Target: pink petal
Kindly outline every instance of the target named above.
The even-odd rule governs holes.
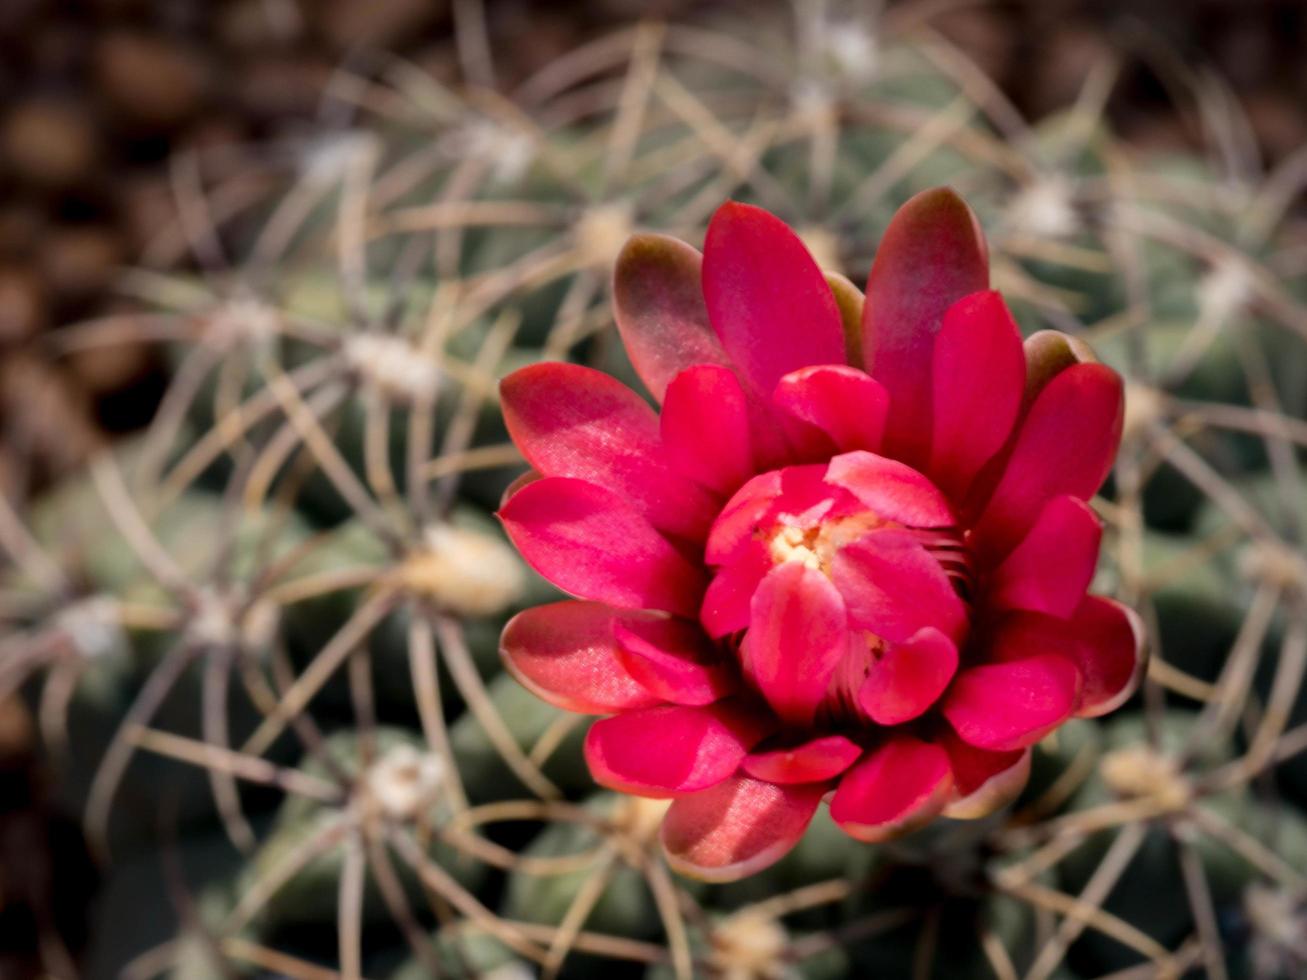
[[[1088,500],[1098,489],[1109,472],[1121,436],[1123,409],[1121,378],[1102,364],[1075,364],[1058,373],[1040,392],[1020,426],[1011,455],[974,531],[974,547],[989,560],[1006,555],[1023,537],[1050,498],[1065,494]]]
[[[762,720],[730,701],[702,707],[667,705],[628,712],[594,722],[584,742],[585,756],[594,780],[607,788],[649,797],[671,797],[692,793],[715,785],[734,773],[751,747],[766,734]]]
[[[974,666],[960,672],[943,702],[942,712],[961,738],[973,746],[992,751],[1008,751],[1032,745],[1071,716],[1078,702],[1081,680],[1079,671],[1072,659],[1057,653],[1045,653],[1017,660]]]
[[[671,463],[680,473],[724,495],[733,493],[754,474],[754,464],[750,433],[750,416],[745,394],[733,371],[716,365],[698,365],[682,372],[668,385],[661,418],[662,440]]]
[[[890,647],[873,665],[857,694],[859,705],[876,724],[888,726],[901,724],[920,716],[938,699],[954,676],[958,665],[958,651],[952,640],[937,629],[927,626],[904,642]]]
[[[833,734],[813,738],[801,744],[785,747],[755,750],[747,756],[743,764],[743,771],[758,779],[781,784],[823,782],[838,776],[857,760],[862,751],[860,746],[845,736]]]
[[[829,579],[819,571],[795,560],[777,565],[762,580],[753,596],[747,646],[744,651],[746,671],[774,711],[782,718],[797,724],[809,724],[839,663],[848,649],[844,603]]]
[[[912,527],[949,527],[957,522],[948,501],[935,485],[919,472],[899,461],[865,451],[853,451],[831,459],[825,476],[826,482],[846,489],[884,520]]]
[[[988,287],[988,258],[984,239],[974,214],[956,193],[946,187],[921,192],[904,204],[894,216],[881,241],[868,277],[863,323],[863,351],[869,373],[885,385],[891,400],[886,437],[887,454],[922,466],[929,460],[932,404],[931,366],[933,345],[945,312],[959,299]]]
[[[832,578],[847,607],[850,627],[869,631],[892,644],[904,643],[920,631],[933,626],[954,640],[961,640],[967,625],[966,606],[956,593],[949,577],[937,560],[908,533],[893,529],[870,532],[837,552],[831,564]]]
[[[524,486],[498,512],[506,531],[528,564],[567,593],[625,608],[658,609],[695,617],[706,585],[702,570],[691,564],[619,494],[584,481],[550,476]]]
[[[542,475],[534,470],[528,469],[517,477],[506,487],[501,496],[500,503],[501,507],[513,496],[521,489],[527,485],[541,479]]]
[[[1084,681],[1077,716],[1096,717],[1116,709],[1133,693],[1147,665],[1144,645],[1146,633],[1142,622],[1136,613],[1116,601],[1096,596],[1086,596],[1071,618],[1070,627],[1077,639],[1076,659]]]
[[[615,320],[624,345],[638,375],[659,403],[669,383],[679,372],[696,364],[729,364],[715,333],[710,326],[703,298],[701,275],[702,258],[697,250],[675,238],[654,234],[639,234],[629,239],[618,257],[614,274],[613,291]]]
[[[815,427],[827,435],[838,453],[853,450],[874,450],[879,447],[888,405],[888,395],[880,384],[858,369],[844,365],[820,365],[800,369],[783,376],[772,397],[777,406],[792,417]]]
[[[1102,527],[1097,517],[1088,505],[1076,497],[1062,495],[1047,502],[1035,523],[1020,544],[991,575],[986,604],[994,608],[1031,610],[1065,618],[1072,614],[1083,598],[1092,578],[1098,558]]]
[[[617,645],[616,657],[627,673],[661,700],[683,705],[706,705],[738,689],[740,679],[737,666],[706,637],[698,624],[676,619],[633,618],[617,622],[612,629]]]
[[[870,752],[842,777],[830,805],[831,817],[852,837],[867,842],[876,842],[905,833],[933,819],[942,809],[952,789],[952,780],[948,756],[942,748],[906,735],[898,735]]]
[[[782,221],[760,208],[728,201],[715,212],[706,235],[703,264],[704,294],[712,325],[746,383],[766,397],[784,374],[807,365],[843,363],[845,356],[842,321],[837,303],[820,269],[797,236]]]
[[[990,814],[1008,803],[1021,793],[1029,777],[1031,754],[1030,748],[1003,752],[992,752],[977,748],[963,741],[950,731],[940,731],[937,741],[948,753],[954,781],[954,799],[944,810],[943,815],[953,819],[977,819]]]
[[[772,470],[751,478],[728,500],[711,527],[705,547],[705,561],[719,566],[731,561],[754,541],[760,524],[782,492],[782,470]]]
[[[761,871],[787,854],[802,837],[827,788],[825,784],[778,785],[737,774],[706,791],[675,800],[663,821],[661,836],[669,864],[682,875],[715,882],[733,881]]]
[[[522,368],[503,379],[500,386],[504,418],[510,434],[530,465],[543,475],[579,478],[616,491],[641,509],[655,526],[674,535],[701,539],[717,512],[713,497],[670,468],[662,446],[658,416],[639,395],[607,374],[575,364],[544,363]]]
[[[763,578],[775,566],[766,545],[758,541],[752,541],[747,551],[732,559],[731,563],[718,570],[706,590],[700,611],[700,620],[710,637],[719,638],[747,628],[750,622],[752,598]]]
[[[533,607],[517,614],[506,624],[500,640],[500,652],[507,669],[517,680],[543,700],[568,711],[601,714],[653,706],[661,701],[631,676],[618,659],[612,626],[618,613],[609,607],[592,602],[566,601]]]
[[[960,500],[983,465],[1005,445],[1022,403],[1026,366],[1020,333],[1000,294],[987,290],[960,299],[946,311],[933,353],[933,428],[930,473],[936,483],[954,500]]]

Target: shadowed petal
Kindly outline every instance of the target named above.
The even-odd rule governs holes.
[[[669,460],[680,473],[724,495],[733,493],[754,474],[754,461],[751,445],[749,409],[744,391],[734,373],[726,368],[713,365],[699,365],[679,373],[668,386],[661,416],[661,435]]]
[[[977,748],[963,741],[951,732],[945,730],[939,733],[937,741],[948,753],[954,781],[954,798],[943,811],[944,816],[955,819],[976,819],[989,815],[1018,796],[1029,778],[1031,752],[1030,748],[1003,752],[992,752]]]
[[[878,842],[907,832],[929,821],[941,811],[952,789],[952,779],[948,756],[942,748],[906,735],[897,735],[868,753],[842,777],[830,805],[831,817],[852,837],[867,842]]]
[[[1023,537],[1050,498],[1065,494],[1088,500],[1097,491],[1108,474],[1120,440],[1123,418],[1122,381],[1114,371],[1100,364],[1075,364],[1059,372],[1040,392],[1020,426],[1010,457],[975,529],[974,542],[978,551],[990,561],[1007,554]]]
[[[1078,641],[1076,659],[1084,681],[1077,716],[1096,717],[1115,710],[1133,693],[1147,665],[1144,625],[1136,613],[1118,602],[1098,596],[1086,596],[1071,618],[1070,627]]]
[[[1072,496],[1061,496],[1049,501],[1024,539],[994,572],[990,580],[987,602],[993,608],[1031,610],[1065,618],[1072,614],[1083,598],[1092,578],[1098,558],[1102,527],[1089,505]]]
[[[499,515],[505,530],[528,564],[567,593],[625,608],[656,609],[696,617],[706,581],[701,570],[690,563],[620,495],[585,481],[550,476],[526,485],[501,508]]]
[[[942,712],[961,738],[973,746],[992,751],[1008,751],[1032,745],[1072,715],[1078,701],[1081,681],[1080,674],[1073,660],[1059,653],[1046,653],[1019,659],[970,667],[960,672],[942,704]]]
[[[809,724],[830,682],[832,675],[848,648],[844,603],[829,579],[819,571],[795,560],[777,565],[762,580],[752,598],[748,640],[744,652],[745,670],[773,709],[782,718],[798,724]]]
[[[899,461],[865,451],[854,451],[837,456],[831,460],[825,476],[826,482],[846,489],[884,520],[896,522],[911,527],[945,527],[953,525],[956,519],[948,501],[932,483],[918,471]]]
[[[584,742],[585,756],[594,780],[607,788],[649,797],[671,797],[696,792],[719,783],[735,772],[750,748],[766,734],[760,719],[728,701],[702,707],[667,705],[624,713],[594,722]]]
[[[865,299],[861,290],[845,276],[836,272],[825,270],[824,275],[838,306],[843,326],[846,351],[845,362],[854,366],[861,367],[864,363],[862,351],[862,323],[864,312]]]
[[[710,530],[705,549],[705,560],[713,564],[724,564],[732,560],[753,541],[759,525],[782,492],[783,483],[781,470],[771,470],[747,480],[725,504]]]
[[[1021,404],[1025,380],[1025,360],[1020,333],[1000,294],[986,290],[957,300],[946,312],[933,352],[933,421],[930,475],[952,500],[960,500],[983,465],[1003,447],[1011,431]]]
[[[749,754],[743,764],[744,771],[758,779],[781,784],[824,782],[837,776],[855,762],[862,752],[861,746],[844,736],[833,734],[816,737],[797,745],[773,748],[762,747]]]
[[[1041,330],[1030,335],[1023,343],[1023,350],[1026,363],[1026,379],[1023,407],[1028,408],[1034,399],[1053,378],[1067,368],[1080,363],[1097,363],[1097,359],[1089,346],[1079,339],[1056,330]]]
[[[704,294],[712,326],[745,382],[766,397],[784,374],[807,365],[842,363],[846,354],[839,308],[823,274],[796,234],[776,217],[759,208],[729,201],[715,212],[706,235],[703,264]]]
[[[850,627],[867,630],[893,644],[904,643],[921,630],[934,626],[954,640],[961,640],[967,625],[966,608],[939,562],[908,533],[896,529],[870,532],[839,551],[831,562],[832,578],[847,607]]]
[[[838,453],[856,450],[876,450],[879,446],[889,399],[883,387],[859,369],[843,365],[818,365],[789,373],[780,380],[773,395],[775,404],[791,417],[816,427],[828,436]]]
[[[936,702],[956,673],[958,662],[957,648],[949,637],[933,627],[925,627],[902,643],[892,646],[873,664],[857,695],[860,707],[877,724],[889,726],[900,724],[918,717]]]
[[[654,706],[661,701],[631,676],[618,660],[613,628],[615,619],[621,614],[607,606],[592,602],[564,601],[531,608],[517,614],[505,625],[499,648],[506,667],[517,680],[543,700],[569,711],[599,714]]]
[[[985,242],[974,214],[958,195],[946,187],[919,192],[898,210],[883,236],[869,274],[863,320],[863,351],[868,372],[887,388],[891,401],[886,434],[887,453],[919,466],[929,461],[932,402],[932,349],[946,310],[962,297],[988,288],[988,258]]]
[[[816,783],[783,786],[737,774],[706,791],[675,800],[663,822],[661,838],[670,865],[682,875],[714,882],[732,881],[751,875],[773,864],[791,850],[805,832],[828,786]]]
[[[700,620],[710,636],[717,638],[748,628],[750,622],[752,598],[761,581],[774,565],[767,547],[761,541],[751,541],[747,550],[734,557],[731,562],[716,572],[705,593],[700,611]]]
[[[504,378],[500,386],[504,418],[510,434],[530,465],[543,475],[583,479],[618,492],[640,508],[656,527],[676,535],[701,539],[715,515],[716,504],[710,495],[670,467],[663,449],[658,416],[639,395],[607,374],[587,367],[563,363],[542,363],[523,368]]]
[[[667,385],[680,371],[697,364],[730,364],[710,324],[703,298],[701,271],[702,258],[696,249],[674,238],[656,234],[638,234],[629,239],[616,260],[613,289],[615,319],[623,343],[638,375],[658,402],[662,402]]]
[[[723,657],[696,623],[673,619],[632,618],[617,622],[612,631],[617,643],[617,659],[628,674],[661,700],[683,705],[702,705],[714,702],[738,689],[740,679],[736,665]]]

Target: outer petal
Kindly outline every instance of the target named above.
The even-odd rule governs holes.
[[[857,450],[875,450],[879,448],[888,406],[888,396],[881,384],[858,369],[844,365],[820,365],[800,369],[783,376],[772,397],[779,408],[793,418],[816,427],[828,436],[838,452]]]
[[[1146,631],[1137,614],[1116,601],[1096,596],[1086,596],[1072,617],[1070,625],[1077,639],[1077,662],[1084,680],[1080,704],[1076,713],[1082,717],[1097,717],[1116,709],[1133,693],[1146,667],[1145,642]]]
[[[1057,653],[1047,653],[1016,660],[975,666],[961,671],[942,703],[942,712],[961,738],[973,746],[992,751],[1008,751],[1032,745],[1071,716],[1077,705],[1080,689],[1080,673],[1072,659]]]
[[[670,865],[681,874],[713,882],[733,881],[760,871],[783,857],[802,837],[828,786],[816,783],[783,786],[737,775],[706,791],[675,800],[664,820],[661,837]]]
[[[586,759],[594,779],[607,788],[649,797],[675,797],[712,787],[734,773],[753,744],[766,734],[761,720],[735,704],[723,702],[705,707],[661,706],[621,714],[594,722],[588,733],[584,745]]]
[[[852,837],[867,842],[877,842],[905,833],[929,821],[939,813],[947,801],[953,785],[948,755],[939,746],[905,735],[898,735],[870,752],[841,779],[830,805],[832,818]]]
[[[787,784],[798,783],[824,782],[836,777],[856,761],[862,752],[862,748],[850,739],[837,733],[817,737],[798,745],[768,748],[764,746],[749,754],[743,764],[744,771],[753,777],[770,782]]]
[[[1058,330],[1042,330],[1034,333],[1024,341],[1023,347],[1026,364],[1026,381],[1023,405],[1027,409],[1034,399],[1053,378],[1067,368],[1080,363],[1097,363],[1097,359],[1087,344]]]
[[[976,819],[987,815],[1007,804],[1022,791],[1030,775],[1031,749],[991,752],[971,746],[946,729],[939,734],[937,741],[948,753],[954,780],[954,798],[943,811],[943,815],[955,819]]]
[[[883,236],[868,277],[863,323],[863,349],[868,371],[888,388],[891,402],[886,438],[887,453],[922,466],[929,460],[932,401],[931,370],[933,345],[945,311],[960,298],[988,287],[988,258],[984,239],[974,214],[956,193],[944,187],[918,193],[899,209]]]
[[[780,220],[760,208],[728,201],[715,212],[706,235],[703,265],[704,296],[713,328],[746,382],[762,395],[769,395],[783,374],[808,365],[842,363],[845,356],[842,321],[835,297],[819,268],[796,234]]]
[[[836,668],[848,649],[844,602],[829,579],[819,571],[795,560],[777,565],[762,580],[752,599],[750,626],[743,654],[746,671],[774,711],[782,718],[797,724],[810,723]]]
[[[1072,614],[1083,598],[1092,578],[1098,557],[1102,530],[1100,521],[1087,504],[1073,496],[1061,496],[1049,501],[1021,543],[992,574],[986,601],[994,608],[1031,610],[1065,618]]]
[[[934,626],[954,640],[961,640],[967,625],[967,611],[942,566],[908,533],[897,530],[872,531],[839,551],[831,563],[832,578],[847,607],[850,627],[867,630],[893,644],[905,643],[921,630]]]
[[[735,691],[739,685],[738,667],[724,657],[707,638],[698,624],[676,619],[650,618],[628,618],[613,624],[613,635],[617,644],[616,657],[626,673],[658,698],[675,704],[694,705],[709,704]]]
[[[505,625],[499,648],[506,667],[517,680],[543,700],[566,710],[585,713],[609,713],[653,706],[661,701],[631,676],[618,660],[613,628],[619,613],[607,606],[592,602],[564,601],[531,608],[517,614]]]
[[[946,311],[933,353],[933,422],[930,473],[936,483],[954,500],[961,500],[980,468],[1006,444],[1022,401],[1026,366],[1020,333],[999,293],[987,290],[960,299]]]
[[[845,488],[883,519],[912,527],[949,527],[957,522],[948,501],[930,481],[918,471],[899,461],[865,451],[854,451],[837,456],[830,461],[825,478],[827,482]]]
[[[701,538],[715,515],[716,506],[711,496],[669,467],[662,445],[658,417],[641,397],[609,375],[580,365],[547,362],[520,369],[502,380],[500,388],[504,417],[510,434],[532,467],[544,475],[578,478],[612,489],[636,504],[656,527],[681,536]]]
[[[1100,364],[1074,364],[1053,377],[1035,399],[1020,428],[1005,467],[975,529],[975,546],[989,560],[1007,554],[1025,534],[1050,498],[1066,493],[1086,500],[1097,491],[1110,469],[1121,436],[1123,409],[1121,378],[1112,370]]]
[[[661,416],[661,435],[669,460],[680,473],[724,495],[731,494],[753,475],[754,470],[749,409],[744,391],[734,373],[726,368],[714,365],[697,365],[678,374],[668,386]]]
[[[625,608],[659,609],[691,617],[696,616],[705,585],[702,570],[692,565],[648,523],[646,519],[617,493],[584,481],[551,476],[526,485],[503,506],[498,514],[509,536],[529,564],[558,587],[574,595]]]
[[[833,294],[841,315],[846,349],[846,363],[860,367],[865,363],[862,352],[862,323],[864,312],[865,298],[861,290],[846,277],[840,273],[826,270],[824,274]]]
[[[888,726],[901,724],[920,716],[941,696],[956,672],[958,664],[958,651],[952,640],[938,629],[926,626],[903,643],[891,646],[873,665],[857,694],[860,707],[877,724]]]
[[[697,364],[729,364],[709,321],[703,298],[701,274],[702,258],[697,250],[673,237],[642,233],[629,239],[616,261],[613,288],[615,320],[624,345],[638,375],[659,403],[669,383],[680,371]]]

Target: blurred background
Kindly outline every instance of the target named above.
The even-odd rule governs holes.
[[[205,265],[185,231],[192,188],[248,171],[248,179],[225,182],[234,201],[265,189],[256,162],[352,123],[349,80],[391,54],[450,86],[471,75],[474,83],[508,92],[585,42],[641,17],[722,21],[750,13],[756,2],[476,0],[0,0],[0,492],[13,502],[30,499],[80,467],[96,448],[140,429],[154,417],[172,370],[155,345],[142,338],[87,350],[67,349],[60,339],[73,324],[137,315],[140,296],[122,288],[124,270],[185,274]],[[1034,0],[1028,2],[919,1],[887,4],[887,12],[937,33],[966,55],[1028,121],[1038,121],[1075,103],[1096,67],[1128,50],[1104,110],[1124,143],[1145,153],[1211,150],[1202,101],[1175,93],[1179,78],[1218,101],[1234,100],[1240,127],[1229,153],[1253,169],[1269,170],[1304,153],[1307,139],[1307,4],[1294,0]],[[96,943],[93,910],[102,882],[74,815],[53,802],[31,712],[21,698],[0,702],[0,923],[0,978],[42,975],[41,937],[56,934],[75,959]],[[467,52],[491,50],[492,73]],[[1287,214],[1291,226],[1302,219],[1300,199]]]
[[[75,465],[100,437],[140,427],[150,416],[163,386],[144,344],[52,361],[41,353],[47,330],[116,310],[115,273],[128,265],[174,268],[190,258],[176,233],[176,155],[199,153],[226,166],[257,143],[288,140],[345,122],[339,104],[323,105],[335,72],[379,51],[393,52],[448,81],[461,72],[452,36],[452,0],[8,0],[0,6],[0,352],[0,430],[6,450],[0,458],[0,487],[42,480]],[[1272,165],[1307,143],[1307,60],[1307,7],[1295,0],[1165,0],[1143,4],[1120,0],[1037,0],[1001,3],[939,0],[904,5],[966,53],[1004,91],[1021,114],[1035,120],[1072,103],[1094,64],[1118,51],[1149,51],[1152,63],[1132,57],[1107,109],[1120,134],[1135,145],[1154,150],[1194,148],[1204,139],[1200,121],[1159,66],[1217,74],[1239,102],[1259,153]],[[487,0],[486,19],[498,84],[510,88],[580,43],[640,16],[671,18],[747,9],[748,4],[618,0],[572,3]]]

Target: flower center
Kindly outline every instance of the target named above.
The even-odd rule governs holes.
[[[756,477],[727,504],[709,536],[707,559],[718,577],[705,605],[705,626],[738,653],[744,673],[771,702],[779,697],[792,717],[795,713],[784,691],[768,690],[759,669],[803,678],[794,684],[814,683],[820,698],[810,716],[818,729],[865,728],[877,716],[904,710],[890,706],[879,712],[868,692],[877,686],[872,676],[881,670],[896,672],[917,686],[933,683],[917,660],[919,646],[931,646],[921,656],[938,656],[938,644],[961,644],[969,627],[969,603],[975,591],[973,563],[961,528],[944,496],[917,471],[864,454],[850,454],[829,464],[789,467]],[[797,564],[818,573],[827,581],[780,570]],[[777,588],[794,590],[778,601]],[[727,612],[719,615],[718,593]]]

